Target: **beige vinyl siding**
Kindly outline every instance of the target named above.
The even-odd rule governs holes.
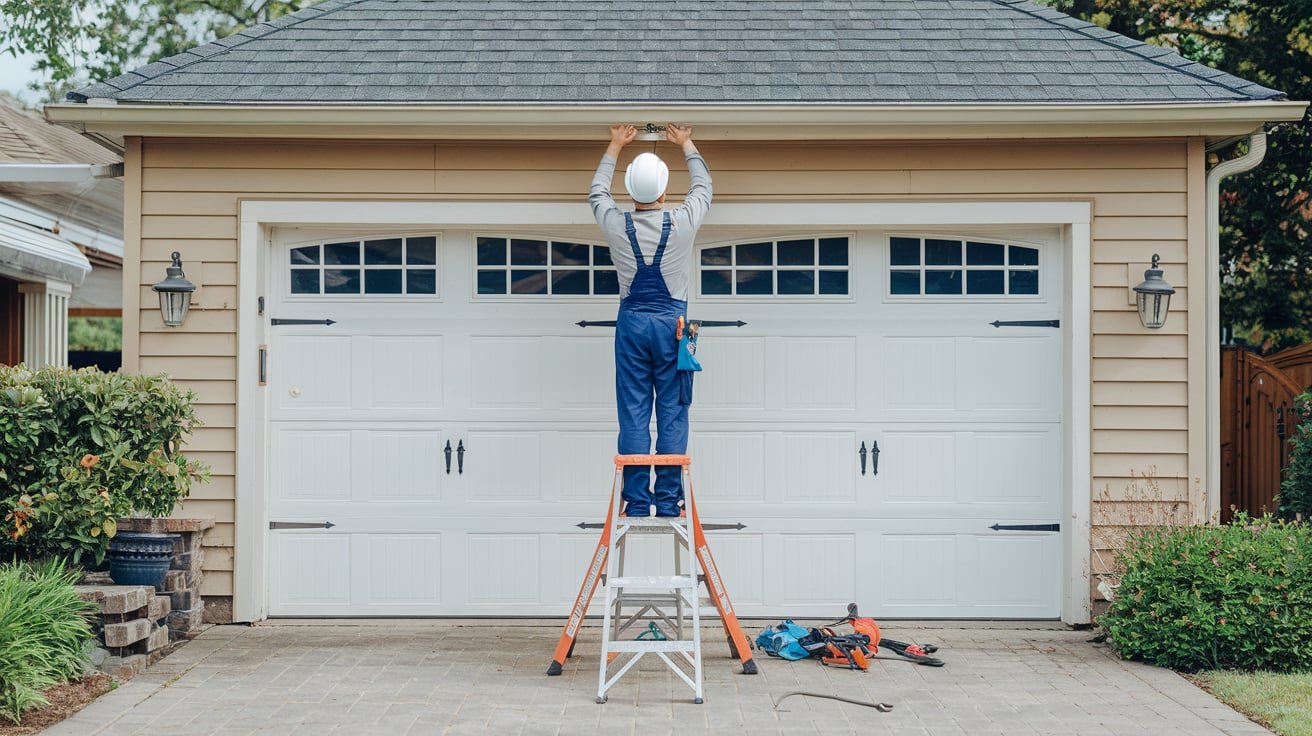
[[[1084,200],[1092,202],[1092,427],[1072,429],[1091,433],[1095,572],[1104,572],[1128,525],[1166,517],[1194,518],[1205,495],[1199,484],[1204,465],[1201,310],[1190,311],[1190,281],[1202,279],[1202,143],[1191,139],[1162,140],[897,143],[707,143],[702,148],[714,174],[717,201],[820,200]],[[404,142],[129,139],[125,272],[140,276],[125,286],[126,337],[127,365],[168,373],[196,394],[206,426],[191,439],[190,450],[214,467],[215,483],[197,490],[178,513],[212,516],[218,524],[207,538],[204,595],[230,596],[235,514],[237,212],[241,198],[353,198],[583,201],[603,143]],[[1140,326],[1128,291],[1153,253],[1160,253],[1167,278],[1178,290],[1166,328],[1150,334]],[[189,277],[202,285],[185,326],[165,332],[150,285],[160,278],[172,250],[181,250]],[[687,174],[676,162],[669,187],[676,193],[687,186]],[[629,154],[652,149],[638,142]]]

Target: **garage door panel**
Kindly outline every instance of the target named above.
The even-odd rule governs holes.
[[[857,441],[855,432],[786,432],[782,433],[782,453],[774,456],[775,467],[771,477],[783,480],[776,497],[785,504],[852,504],[856,502],[855,483]]]
[[[880,537],[879,552],[877,556],[879,570],[877,600],[870,602],[885,610],[892,610],[898,607],[909,608],[956,606],[958,592],[958,559],[957,536],[950,534],[885,534]]]
[[[357,348],[369,357],[370,376],[363,383],[368,389],[363,408],[386,409],[401,408],[409,410],[420,409],[436,410],[442,408],[443,370],[443,342],[441,336],[421,335],[406,335],[369,338]]]
[[[269,369],[274,416],[299,414],[307,412],[340,411],[351,409],[353,388],[356,384],[352,371],[352,339],[348,336],[290,335],[280,337],[277,348],[271,356]]]
[[[876,407],[885,412],[952,411],[956,406],[956,343],[951,337],[884,337],[878,341],[877,364],[882,380],[875,383]]]
[[[280,428],[274,432],[271,455],[272,475],[279,491],[278,498],[290,502],[341,501],[350,500],[352,496],[352,432],[343,430],[296,428]]]
[[[699,342],[698,357],[708,369],[696,375],[694,390],[694,413],[701,409],[719,410],[724,409],[763,411],[766,407],[766,352],[765,339],[760,337],[723,337],[718,334]]]
[[[941,506],[956,503],[958,494],[957,475],[957,434],[950,432],[907,432],[885,431],[880,436],[879,474],[876,479],[879,504],[890,506]]]
[[[541,600],[540,534],[469,533],[466,537],[466,563],[464,567],[468,593],[466,599],[471,606],[538,606]]]
[[[595,505],[598,518],[603,514],[614,480],[614,467],[610,460],[616,451],[616,431],[560,431],[549,433],[544,442],[542,483],[546,497],[564,501],[591,503]]]
[[[1060,433],[1051,430],[1036,432],[1004,432],[973,434],[974,501],[983,504],[996,504],[1008,507],[1020,505],[1045,511],[1054,516],[1059,512],[1054,502],[1059,496],[1054,491],[1054,484],[1060,485],[1059,469],[1056,461],[1061,451]]]
[[[473,336],[467,357],[470,381],[469,394],[471,406],[477,408],[516,408],[536,410],[541,408],[543,373],[543,363],[540,348],[541,339],[537,337],[497,336]]]
[[[1002,415],[1021,413],[1055,413],[1059,406],[1059,366],[1060,342],[1054,337],[1016,338],[959,338],[957,342],[958,368],[956,379],[959,410]]]
[[[271,572],[271,609],[310,611],[324,607],[348,606],[351,602],[351,575],[343,573],[351,569],[352,536],[344,534],[291,532],[273,533],[273,554],[274,568]]]
[[[374,503],[389,501],[418,501],[441,502],[443,433],[437,431],[415,430],[368,430],[353,432],[353,440],[358,450],[355,466],[362,470],[355,477],[358,500]]]
[[[708,532],[707,541],[725,586],[736,609],[741,612],[754,610],[760,613],[765,603],[765,535],[742,532]]]
[[[461,485],[470,501],[481,503],[539,502],[542,498],[542,465],[541,458],[542,432],[469,431],[464,475],[458,472],[459,458],[453,464],[459,476],[468,476]]]
[[[990,536],[975,536],[967,537],[972,543],[970,551],[976,583],[975,606],[1008,609],[1042,609],[1056,599],[1055,589],[1059,587],[1059,573],[1053,562],[1061,558],[1057,543],[1060,538],[1058,534],[1029,534],[1004,532]],[[1058,612],[1054,610],[1045,615],[1055,616]]]
[[[437,606],[441,604],[442,534],[373,534],[357,536],[355,548],[359,550],[353,571],[354,582],[356,587],[355,602],[379,606],[386,606],[400,604]]]
[[[782,360],[768,362],[776,370],[782,371],[782,409],[795,411],[832,410],[853,411],[856,407],[856,340],[851,337],[788,337],[778,341],[778,349],[782,354]]]
[[[543,349],[545,362],[542,368],[552,373],[551,392],[555,394],[560,410],[597,410],[613,414],[615,407],[613,387],[615,379],[613,337],[608,335],[599,337],[550,337]]]
[[[776,605],[776,610],[796,611],[800,613],[819,613],[824,611],[845,610],[847,604],[856,600],[856,539],[854,534],[780,534],[773,537],[774,559],[768,568],[774,572],[768,579],[768,601]]]
[[[689,450],[694,460],[692,475],[699,503],[760,503],[765,501],[766,440],[764,432],[697,432],[692,433]]]

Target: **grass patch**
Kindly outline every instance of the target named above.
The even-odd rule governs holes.
[[[1190,678],[1232,707],[1267,726],[1281,736],[1312,736],[1312,672],[1294,673],[1211,671],[1196,674]]]

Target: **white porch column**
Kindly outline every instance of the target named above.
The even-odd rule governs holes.
[[[68,304],[72,286],[64,282],[48,281],[43,283],[21,283],[18,288],[24,299],[23,326],[23,349],[22,360],[28,367],[65,366],[68,362]]]

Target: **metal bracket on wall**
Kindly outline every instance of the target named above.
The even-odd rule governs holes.
[[[994,328],[1007,327],[1041,327],[1060,328],[1060,320],[1052,319],[1054,320],[1016,320],[1010,321],[996,320],[990,323]]]
[[[997,531],[1029,531],[1060,532],[1060,524],[1028,524],[1006,525],[996,523],[988,528]]]
[[[273,530],[284,529],[329,529],[336,525],[329,521],[319,522],[291,522],[269,521],[269,529]]]
[[[321,325],[330,326],[337,322],[331,319],[301,319],[279,318],[273,318],[269,321],[272,326],[291,325]]]

